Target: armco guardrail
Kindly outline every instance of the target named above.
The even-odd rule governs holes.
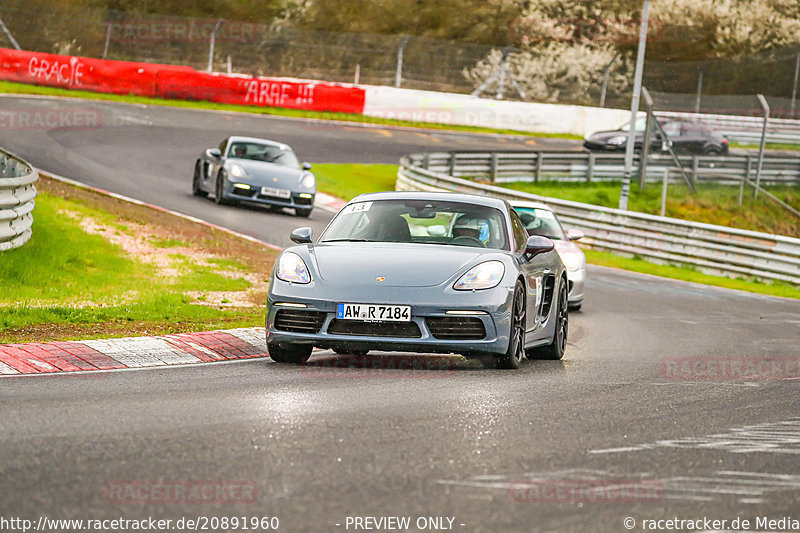
[[[445,173],[456,177],[485,178],[492,182],[535,181],[543,180],[584,181],[621,180],[624,173],[624,153],[603,153],[562,150],[558,151],[494,152],[435,152],[422,154],[417,166],[439,173]],[[746,177],[754,180],[758,159],[756,155],[731,155],[723,156],[683,155],[679,157],[684,170],[699,182],[738,184]],[[761,185],[800,185],[800,157],[776,157],[771,155],[764,158],[761,175]],[[647,182],[661,182],[665,168],[671,170],[671,181],[681,180],[681,175],[670,155],[649,155],[647,173]]]
[[[35,203],[36,189],[34,185],[38,178],[38,172],[25,162],[5,152],[0,149],[0,252],[21,246],[31,238],[33,218],[32,213]]]
[[[653,262],[691,265],[704,272],[733,277],[753,277],[765,280],[779,280],[800,285],[800,239],[698,223],[538,196],[499,187],[479,183],[423,168],[423,162],[430,159],[429,154],[413,154],[402,158],[398,173],[397,190],[454,191],[495,196],[509,200],[528,200],[545,202],[554,208],[565,225],[583,230],[587,236],[582,242],[594,249],[608,251],[629,256],[636,255]],[[499,164],[504,155],[494,154]]]

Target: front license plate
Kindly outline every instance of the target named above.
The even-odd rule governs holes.
[[[366,321],[382,321],[407,322],[411,320],[411,306],[385,305],[361,304],[339,303],[337,307],[337,319],[344,319]]]
[[[261,187],[261,195],[266,196],[276,197],[278,198],[287,199],[291,197],[291,190],[280,189],[268,187]]]

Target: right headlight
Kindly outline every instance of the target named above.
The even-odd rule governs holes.
[[[569,252],[563,252],[559,253],[563,263],[568,270],[573,272],[579,270],[583,265],[584,260],[582,254],[578,252],[571,251]]]
[[[316,183],[314,175],[310,173],[308,173],[302,178],[301,183],[301,185],[305,188],[309,189],[314,188]]]
[[[498,261],[487,261],[474,267],[460,277],[453,287],[456,290],[477,290],[493,288],[499,284],[504,274],[504,266],[502,262]]]
[[[627,136],[616,136],[607,140],[607,143],[613,145],[621,145],[627,142]]]
[[[306,284],[310,283],[311,279],[308,269],[302,258],[296,254],[291,252],[285,252],[280,256],[276,272],[276,277],[284,281],[292,283]]]

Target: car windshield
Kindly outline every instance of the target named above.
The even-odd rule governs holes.
[[[635,123],[635,127],[634,131],[639,132],[644,132],[646,127],[646,123],[647,119],[646,116],[642,117],[641,116],[637,118]],[[619,131],[628,131],[629,129],[630,122],[627,122],[619,128]]]
[[[547,209],[539,208],[514,207],[524,225],[529,235],[538,235],[557,240],[567,240],[566,234],[552,211]]]
[[[268,162],[292,168],[299,169],[300,164],[293,151],[288,146],[282,145],[273,145],[251,142],[246,142],[239,141],[231,143],[228,158],[245,159]]]
[[[361,242],[394,242],[481,247],[506,250],[510,250],[504,215],[500,210],[475,204],[446,201],[414,200],[380,200],[353,203],[347,206],[336,216],[321,238],[320,242],[356,241]]]

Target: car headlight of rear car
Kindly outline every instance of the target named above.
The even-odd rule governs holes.
[[[230,167],[229,171],[231,176],[237,178],[241,178],[246,176],[246,172],[243,167],[237,164],[232,164]]]
[[[311,279],[308,269],[301,257],[294,253],[286,252],[280,256],[276,272],[276,277],[284,281],[292,283],[306,284],[310,283]]]
[[[487,261],[474,267],[464,274],[452,287],[456,290],[477,290],[493,288],[499,284],[504,274],[504,266],[502,262],[498,261]]]
[[[584,259],[581,253],[572,251],[558,253],[560,256],[567,270],[574,272],[582,268],[584,261]]]
[[[620,145],[624,144],[627,140],[627,136],[616,136],[607,140],[607,143],[611,145]]]
[[[313,174],[309,173],[308,173],[302,178],[301,183],[302,187],[310,189],[315,187],[315,178]]]

